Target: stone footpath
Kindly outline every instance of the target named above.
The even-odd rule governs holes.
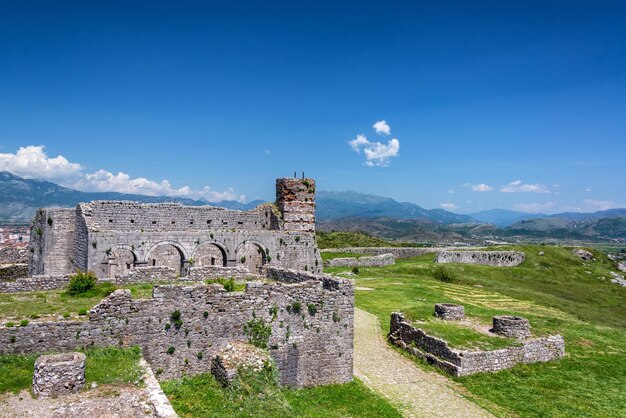
[[[355,349],[354,374],[366,384],[369,388],[383,396],[399,409],[405,417],[491,417],[491,414],[465,398],[456,390],[454,382],[434,372],[428,372],[419,368],[411,361],[389,347],[383,338],[379,322],[376,316],[355,307]]]

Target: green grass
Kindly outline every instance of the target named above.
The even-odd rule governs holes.
[[[323,261],[329,260],[337,258],[359,258],[365,256],[365,254],[356,253],[336,252],[320,252]]]
[[[403,246],[412,246],[411,244],[390,242],[367,234],[362,232],[318,232],[316,234],[316,238],[317,244],[320,249],[350,247],[360,247]]]
[[[499,247],[524,251],[528,259],[519,266],[511,268],[449,264],[445,268],[454,274],[452,283],[444,283],[432,277],[436,266],[433,254],[409,259],[398,259],[396,265],[379,268],[362,268],[356,279],[356,285],[376,289],[372,291],[356,291],[356,306],[379,316],[385,335],[389,329],[389,314],[394,311],[403,311],[410,320],[426,321],[417,325],[431,334],[442,337],[457,347],[486,347],[492,343],[454,324],[433,320],[434,304],[440,302],[460,303],[465,306],[467,316],[488,326],[493,315],[512,314],[529,318],[534,336],[559,333],[565,337],[566,355],[561,361],[521,366],[496,373],[485,373],[456,379],[474,396],[485,401],[483,405],[496,404],[498,408],[491,411],[500,416],[623,416],[626,406],[626,289],[610,282],[608,271],[615,271],[612,261],[595,250],[595,261],[585,262],[571,254],[571,249],[549,246]],[[347,268],[332,268],[324,271],[347,271]],[[422,367],[431,368],[423,362],[416,361]],[[538,251],[544,251],[544,256],[539,256]]]
[[[77,350],[85,353],[87,357],[85,375],[87,389],[92,383],[117,385],[136,384],[140,382],[142,373],[139,364],[141,353],[137,346],[125,349],[113,348],[93,348],[85,350]],[[2,355],[0,359],[0,393],[9,392],[17,393],[32,386],[34,363],[38,355]]]
[[[402,417],[388,402],[373,393],[357,380],[347,384],[338,384],[298,390],[282,387],[277,384],[277,379],[274,369],[269,368],[257,373],[243,371],[230,388],[222,388],[210,374],[203,374],[171,381],[160,382],[177,413],[182,417],[355,417]]]
[[[40,316],[53,315],[63,315],[68,313],[77,314],[81,311],[90,309],[97,304],[106,296],[97,288],[83,294],[77,295],[69,295],[65,290],[58,290],[42,292],[26,292],[20,293],[0,294],[0,318],[15,320],[36,318]],[[141,285],[124,286],[120,288],[130,289],[133,298],[146,298],[151,297],[153,284],[139,284]]]

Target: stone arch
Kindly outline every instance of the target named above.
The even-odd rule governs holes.
[[[146,258],[146,265],[150,267],[171,267],[177,274],[184,275],[185,273],[185,263],[188,258],[184,248],[176,242],[172,241],[163,241],[155,244],[148,250]]]
[[[195,267],[212,266],[210,265],[219,266],[226,266],[227,262],[227,258],[225,246],[223,244],[213,241],[205,241],[196,246],[191,257],[193,260],[193,266]]]
[[[267,262],[267,250],[262,244],[256,241],[247,240],[238,245],[236,252],[236,264],[247,268],[252,273],[258,273]]]
[[[112,249],[108,258],[108,277],[119,277],[124,275],[134,268],[138,259],[132,247],[125,245],[119,245]]]

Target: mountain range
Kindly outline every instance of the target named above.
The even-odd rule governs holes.
[[[399,202],[394,199],[349,191],[318,191],[316,196],[317,206],[316,215],[320,230],[360,230],[388,238],[429,241],[438,239],[455,240],[471,237],[561,237],[565,239],[626,239],[626,209],[613,209],[591,213],[530,214],[502,209],[495,209],[473,213],[468,215],[454,213],[441,209],[426,209],[414,203]],[[85,192],[67,188],[45,180],[35,179],[25,179],[5,171],[0,173],[0,223],[29,223],[37,208],[48,206],[72,207],[79,203],[94,200],[130,200],[145,203],[178,202],[188,205],[210,205],[239,210],[253,209],[264,201],[258,200],[247,203],[231,201],[210,202],[185,198],[104,192]]]

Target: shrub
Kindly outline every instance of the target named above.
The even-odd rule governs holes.
[[[204,311],[203,314],[203,316],[205,319],[208,318],[209,314],[208,311]]]
[[[43,229],[40,227],[39,226],[36,230],[36,232],[38,236],[42,236],[43,234]]]
[[[317,311],[317,307],[315,304],[311,303],[307,305],[308,311],[311,316],[313,316],[315,315]]]
[[[203,358],[203,352],[198,352],[197,355],[198,360],[202,360]]]
[[[15,323],[13,322],[8,322],[4,325],[9,328],[16,326],[15,325]]]
[[[296,314],[300,313],[301,309],[301,302],[297,301],[296,301],[292,303],[291,307],[291,311],[295,314]]]
[[[353,266],[351,270],[353,274],[358,275],[359,273],[359,268],[357,266]]]
[[[83,272],[79,270],[76,274],[70,276],[70,281],[68,289],[68,294],[72,295],[76,295],[81,294],[93,289],[97,282],[97,278],[93,272]]]
[[[53,224],[53,219],[50,217],[48,217],[47,222],[49,226],[52,226]]]
[[[442,266],[437,266],[433,272],[433,276],[435,279],[445,283],[449,283],[453,281],[455,279],[454,275]]]
[[[180,329],[183,323],[181,319],[181,314],[180,310],[176,309],[178,310],[173,311],[170,316],[170,319],[172,323],[177,330]]]
[[[24,327],[28,325],[29,321],[30,320],[24,319],[22,320],[21,320],[19,325],[21,326],[19,327]]]
[[[172,346],[168,347],[168,348],[166,352],[167,354],[171,355],[175,352],[175,348]]]
[[[87,315],[87,309],[81,309],[78,311],[78,315],[80,316],[84,316]]]
[[[264,320],[260,318],[253,318],[244,325],[244,334],[248,337],[248,341],[255,346],[263,349],[267,349],[270,336],[272,331],[270,326],[265,324]]]
[[[227,278],[215,278],[217,279],[212,279],[206,280],[207,285],[208,284],[221,284],[227,292],[232,292],[236,290],[236,284],[233,278],[225,279]]]

